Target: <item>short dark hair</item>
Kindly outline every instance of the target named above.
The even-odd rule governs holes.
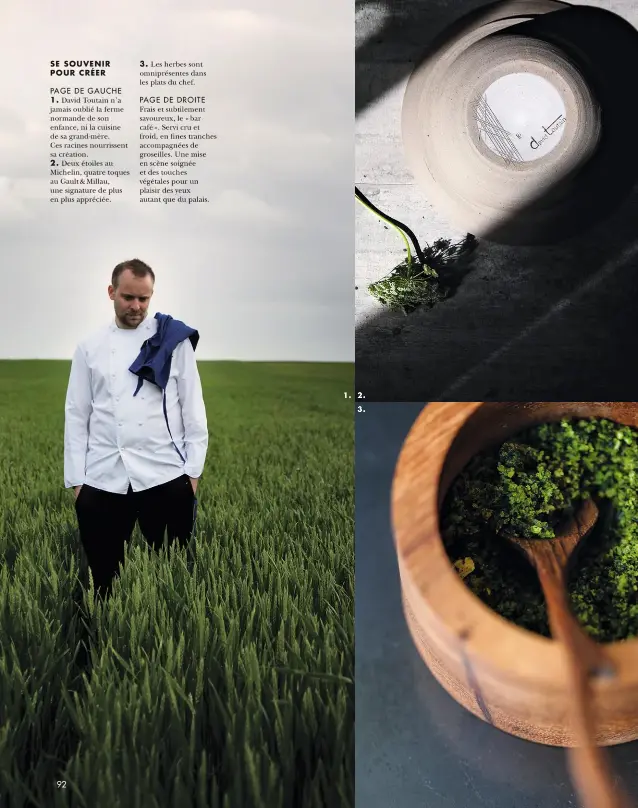
[[[155,275],[151,267],[139,259],[136,258],[122,262],[115,267],[112,273],[111,285],[115,288],[117,288],[119,278],[124,271],[128,269],[137,277],[145,277],[146,275],[150,275],[154,285],[155,279]]]

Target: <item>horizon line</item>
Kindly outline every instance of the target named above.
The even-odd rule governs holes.
[[[247,363],[267,363],[271,364],[275,363],[316,364],[355,364],[355,360],[337,359],[323,359],[319,360],[309,359],[209,359],[196,357],[198,362],[224,362]],[[60,362],[68,362],[72,361],[72,357],[66,358],[46,358],[32,357],[26,358],[0,357],[0,362],[30,362],[37,361]]]

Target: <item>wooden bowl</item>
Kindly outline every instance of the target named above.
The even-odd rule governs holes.
[[[392,490],[392,522],[399,564],[404,610],[412,638],[433,675],[454,699],[480,718],[513,735],[547,745],[571,746],[575,743],[569,722],[568,679],[560,644],[515,625],[487,607],[460,579],[447,554],[440,534],[439,509],[452,482],[475,453],[504,441],[509,435],[536,423],[554,421],[566,417],[601,417],[638,428],[638,402],[470,403],[431,403],[423,409],[405,441],[396,467]],[[597,717],[597,740],[600,745],[612,745],[638,739],[638,638],[605,645],[618,673],[611,681],[597,681],[592,685]]]

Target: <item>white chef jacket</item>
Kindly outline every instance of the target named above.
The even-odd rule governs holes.
[[[73,358],[65,404],[64,462],[64,483],[66,488],[86,484],[108,492],[126,494],[129,484],[135,492],[168,482],[184,474],[197,479],[203,471],[208,443],[207,420],[201,385],[193,348],[189,338],[178,344],[172,355],[170,374],[166,390],[166,408],[172,436],[186,462],[184,465],[171,440],[163,412],[162,390],[146,380],[134,398],[139,377],[128,370],[139,354],[143,342],[157,331],[157,320],[148,315],[136,329],[122,329],[114,321],[80,343]]]

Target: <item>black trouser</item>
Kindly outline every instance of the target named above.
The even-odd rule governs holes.
[[[75,502],[80,536],[93,577],[96,592],[105,596],[110,593],[112,582],[124,557],[125,545],[130,538],[137,520],[145,540],[153,549],[160,550],[166,533],[170,544],[177,539],[181,547],[187,547],[193,530],[197,503],[190,480],[186,474],[176,479],[143,491],[134,492],[130,485],[126,495],[110,493],[84,484]]]

